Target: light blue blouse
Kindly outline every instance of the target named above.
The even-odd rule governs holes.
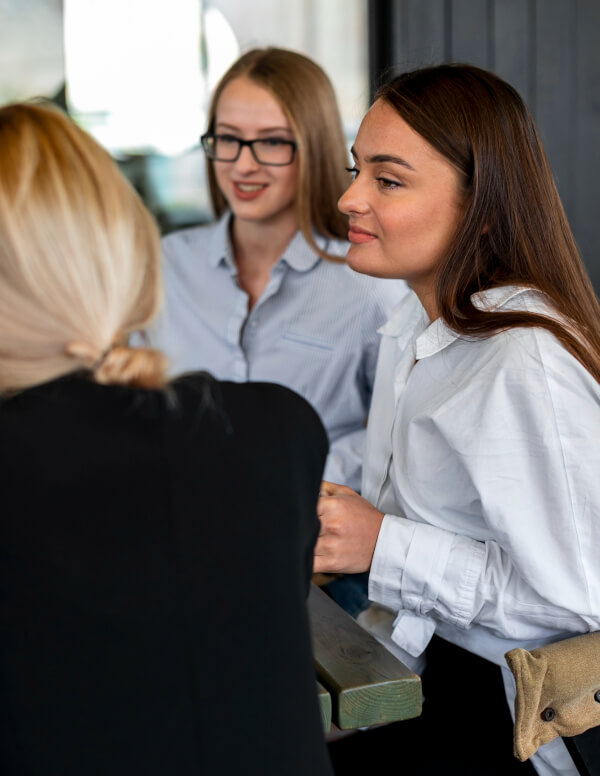
[[[403,281],[385,281],[357,274],[344,264],[323,260],[308,246],[300,231],[294,236],[282,257],[272,269],[270,281],[253,309],[248,313],[248,294],[239,286],[229,234],[229,213],[215,224],[174,232],[163,239],[166,297],[164,311],[148,334],[151,344],[164,350],[170,359],[172,375],[202,368],[221,380],[277,382],[304,396],[318,411],[332,444],[324,477],[359,490],[366,419],[372,392],[379,341],[378,330],[408,289]],[[340,257],[346,254],[348,243],[315,237],[320,247]]]

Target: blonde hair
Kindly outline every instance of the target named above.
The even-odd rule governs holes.
[[[109,155],[94,140],[54,106],[30,103],[0,107],[0,393],[14,392],[82,369],[90,371],[97,382],[156,388],[164,385],[167,361],[162,352],[127,347],[127,335],[146,326],[156,315],[162,296],[160,273],[160,237],[153,219]]]
[[[271,47],[250,50],[237,60],[224,75],[213,93],[208,118],[208,132],[214,131],[215,117],[219,99],[226,86],[234,79],[246,77],[272,94],[290,123],[298,146],[299,175],[296,203],[299,225],[304,237],[313,250],[324,258],[339,261],[340,259],[324,252],[314,243],[313,230],[324,237],[347,239],[348,226],[346,217],[337,209],[337,202],[350,183],[346,142],[334,90],[325,72],[314,62],[302,54],[289,50]],[[215,216],[220,217],[228,208],[228,204],[217,184],[213,162],[207,160],[207,172],[211,199]]]

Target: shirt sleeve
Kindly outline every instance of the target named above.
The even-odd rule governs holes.
[[[594,558],[600,539],[600,471],[598,386],[592,378],[557,342],[550,357],[541,352],[510,367],[471,377],[469,387],[454,396],[451,403],[427,418],[427,453],[432,471],[438,472],[443,493],[411,500],[407,516],[385,515],[371,568],[370,597],[385,606],[443,620],[462,629],[478,623],[502,638],[533,639],[559,632],[577,632],[600,629],[600,578]],[[405,472],[395,471],[395,480],[408,488]],[[535,339],[547,340],[550,335],[536,333]]]
[[[360,493],[363,453],[366,433],[366,429],[359,429],[339,437],[331,443],[329,455],[325,466],[324,479],[336,483],[345,485]]]

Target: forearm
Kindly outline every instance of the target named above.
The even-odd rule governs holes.
[[[536,638],[545,632],[583,631],[600,626],[600,618],[586,610],[585,583],[567,569],[557,570],[555,574],[564,576],[564,587],[568,591],[562,601],[554,600],[552,595],[539,593],[521,574],[509,554],[495,541],[478,541],[443,529],[394,516],[386,516],[382,524],[372,563],[369,590],[370,599],[396,610],[404,609],[419,615],[433,617],[465,629],[475,624],[488,628],[498,636],[521,639]]]

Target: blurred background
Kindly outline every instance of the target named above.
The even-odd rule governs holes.
[[[46,95],[65,108],[109,150],[154,213],[163,232],[210,220],[203,155],[197,138],[205,130],[207,104],[214,84],[240,53],[254,46],[273,45],[299,50],[316,60],[331,77],[341,108],[349,146],[377,82],[391,72],[444,61],[468,61],[494,71],[512,83],[527,101],[538,123],[573,230],[597,290],[600,284],[600,52],[597,42],[600,31],[600,0],[284,0],[64,0],[0,0],[0,103]]]
[[[61,104],[112,153],[158,219],[163,232],[212,218],[206,187],[204,157],[198,141],[205,128],[209,96],[220,77],[241,52],[255,46],[276,45],[304,52],[322,65],[334,83],[342,109],[347,137],[354,137],[360,118],[368,107],[367,10],[363,0],[287,0],[283,2],[267,0],[127,0],[0,0],[0,103],[42,95],[51,97]]]

